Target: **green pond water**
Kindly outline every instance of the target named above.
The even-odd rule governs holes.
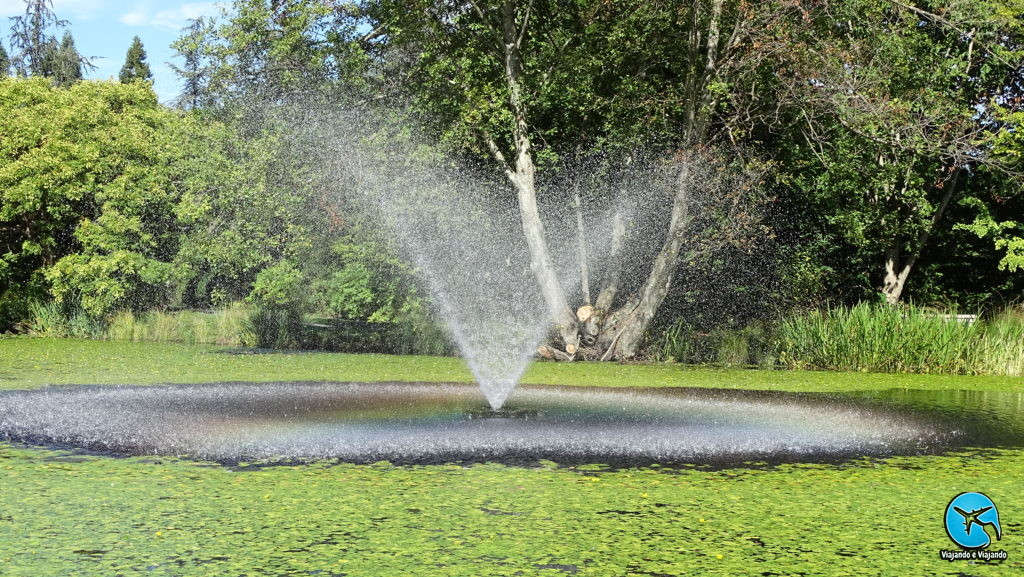
[[[911,575],[994,576],[1024,574],[1024,384],[1019,378],[695,370],[655,367],[542,364],[530,370],[528,381],[580,384],[792,390],[817,400],[839,398],[880,410],[922,416],[963,432],[954,444],[918,454],[884,455],[806,462],[610,466],[539,461],[527,466],[487,463],[422,465],[366,464],[320,461],[299,465],[223,464],[178,457],[117,457],[0,443],[0,576],[158,575],[165,576],[247,575],[452,576]],[[16,339],[0,343],[0,389],[27,389],[53,384],[193,382],[236,380],[394,380],[460,380],[463,371],[450,359],[277,355],[245,359],[202,348]],[[1005,550],[1009,559],[1001,562],[942,561],[939,551],[954,548],[943,527],[943,513],[952,497],[967,490],[986,493],[998,507],[1003,535],[990,549]]]
[[[224,465],[180,458],[150,457],[117,458],[0,444],[0,575],[623,575],[1009,575],[1024,570],[1024,424],[1021,393],[893,390],[843,394],[865,405],[916,412],[966,429],[962,445],[930,454],[845,459],[831,462],[745,463],[728,466],[689,465],[612,468],[598,463],[568,466],[542,460],[527,468],[497,464],[395,466],[386,462],[364,465],[328,461],[294,466]],[[1009,553],[1004,562],[952,563],[939,559],[939,550],[952,548],[940,521],[948,500],[962,491],[984,491],[999,507],[1004,537],[993,546]]]

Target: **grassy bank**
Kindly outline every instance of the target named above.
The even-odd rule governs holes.
[[[0,389],[32,388],[52,384],[151,384],[165,382],[266,381],[287,380],[397,381],[470,382],[472,378],[462,359],[446,357],[298,353],[234,354],[238,350],[212,346],[17,337],[0,339]],[[768,389],[791,391],[842,391],[895,388],[1024,391],[1024,379],[1017,377],[856,373],[698,368],[669,364],[562,363],[544,362],[532,364],[523,381],[527,383],[605,386],[663,386]]]
[[[942,314],[934,310],[910,306],[891,306],[862,303],[853,307],[838,307],[793,313],[774,323],[762,323],[738,328],[722,327],[705,333],[681,322],[666,329],[651,345],[650,354],[653,358],[686,363],[863,372],[940,374],[968,374],[1024,376],[1024,310],[1011,306],[998,313],[977,317],[971,322],[959,322],[952,313]]]
[[[948,316],[910,306],[898,307],[861,304],[851,308],[834,308],[790,317],[784,320],[778,330],[779,363],[787,366],[823,368],[833,370],[859,370],[881,372],[1024,375],[1024,316],[1010,308],[995,317],[971,322],[959,322]]]

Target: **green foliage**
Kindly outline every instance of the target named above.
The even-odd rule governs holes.
[[[279,103],[281,98],[301,94],[307,99],[314,93],[332,94],[341,90],[354,91],[370,77],[365,76],[366,58],[355,38],[360,37],[359,26],[360,7],[356,4],[333,6],[325,3],[302,0],[269,1],[265,0],[234,0],[224,12],[222,21],[195,19],[181,38],[172,45],[185,60],[185,68],[175,68],[185,81],[185,90],[179,101],[187,107],[210,106],[228,110],[235,106],[247,107],[250,113],[260,113],[250,106],[255,102]]]
[[[50,78],[59,86],[67,86],[83,80],[83,67],[91,66],[90,61],[82,56],[78,51],[75,45],[74,40],[70,32],[65,32],[60,43],[49,41],[45,47],[41,69],[41,75]]]
[[[9,76],[11,68],[11,62],[8,53],[4,47],[2,41],[0,41],[0,78],[3,78]]]
[[[293,304],[301,303],[304,286],[304,280],[301,272],[288,261],[281,261],[262,270],[257,274],[249,300],[259,306],[280,308]]]
[[[740,328],[717,328],[709,332],[696,331],[684,321],[678,321],[665,331],[654,345],[652,353],[653,358],[659,361],[722,366],[755,366],[772,367],[775,363],[776,350],[774,335],[764,324],[753,324]]]
[[[106,326],[102,320],[90,315],[80,304],[77,298],[67,298],[61,301],[33,302],[30,306],[30,320],[26,323],[28,335],[55,338],[95,338],[101,336]]]
[[[4,201],[0,208],[0,288],[27,282],[47,284],[58,301],[73,292],[81,295],[82,306],[96,318],[125,307],[141,310],[155,305],[178,304],[205,306],[224,304],[247,297],[257,274],[265,267],[310,245],[307,203],[301,196],[267,182],[268,159],[275,150],[265,141],[243,143],[225,125],[192,115],[180,115],[159,106],[149,85],[83,82],[65,90],[42,80],[22,79],[0,83],[0,132],[5,136],[0,144],[0,184]]]
[[[983,213],[973,223],[965,224],[957,224],[958,228],[972,232],[980,238],[989,238],[994,239],[994,246],[996,250],[1005,251],[998,265],[999,269],[1014,272],[1024,267],[1024,237],[1016,235],[1024,230],[1020,223],[1010,220],[998,222],[989,214]]]
[[[516,27],[521,27],[524,43],[521,52],[523,73],[521,95],[531,113],[530,129],[539,166],[556,167],[562,154],[601,151],[625,157],[629,151],[652,143],[671,144],[695,136],[695,124],[705,126],[723,110],[708,106],[703,95],[736,87],[735,78],[721,79],[703,69],[706,58],[701,47],[690,44],[697,35],[705,35],[712,3],[700,1],[688,5],[642,2],[606,2],[586,1],[570,3],[511,3]],[[491,156],[480,135],[490,135],[505,150],[513,149],[511,131],[514,121],[509,105],[510,91],[501,54],[502,2],[475,3],[447,2],[380,0],[369,4],[370,19],[390,32],[384,54],[406,65],[396,71],[404,75],[403,89],[449,147],[485,157]],[[721,24],[727,30],[747,16],[735,3],[728,3]],[[718,74],[732,74],[733,70],[723,67]]]
[[[30,299],[26,298],[17,291],[13,289],[9,289],[0,295],[0,333],[14,331],[18,326],[20,322],[30,317]]]
[[[153,80],[153,75],[146,58],[146,52],[139,37],[135,36],[126,54],[125,62],[120,71],[118,80],[122,83],[128,83],[139,80],[148,82]]]
[[[786,366],[855,371],[1019,375],[1024,359],[1024,324],[1019,316],[1004,315],[996,322],[979,321],[972,323],[958,322],[944,315],[911,306],[901,307],[861,304],[851,308],[839,308],[794,315],[783,320],[779,330],[779,361]]]
[[[1024,200],[1021,183],[1000,178],[989,184],[991,201],[987,202],[972,198],[967,204],[976,215],[973,223],[958,223],[956,228],[970,232],[981,238],[992,240],[994,247],[1001,255],[998,265],[999,269],[1014,272],[1024,268],[1024,223],[1020,222],[1019,216]],[[991,154],[1013,170],[1024,172],[1024,113],[1000,106],[993,109],[992,116],[999,128],[993,141]]]
[[[134,313],[130,311],[122,311],[115,314],[109,319],[103,338],[112,340],[158,342],[171,342],[189,344],[212,344],[226,346],[242,346],[253,341],[254,337],[245,331],[245,320],[250,312],[248,308],[236,303],[228,307],[210,312],[196,311],[180,311],[176,312],[150,311],[142,313]]]
[[[96,82],[81,82],[68,89],[57,88],[42,79],[0,81],[0,134],[5,135],[0,142],[0,185],[3,202],[0,206],[0,237],[6,246],[0,266],[0,286],[41,280],[45,275],[59,301],[72,292],[81,293],[81,304],[92,316],[99,316],[132,290],[124,281],[136,276],[157,284],[167,272],[154,266],[153,251],[170,225],[161,213],[167,209],[170,195],[167,174],[154,169],[164,164],[166,144],[156,128],[169,120],[169,113],[159,108],[151,90]]]
[[[356,262],[345,266],[340,270],[333,273],[331,277],[324,282],[323,289],[328,295],[327,309],[333,314],[342,318],[355,319],[371,317],[374,313],[374,306],[377,296],[371,288],[372,274],[363,263]]]
[[[998,118],[999,98],[991,97],[1011,84],[1022,56],[1020,14],[1024,7],[1020,2],[939,3],[926,6],[862,0],[849,0],[808,14],[810,26],[783,29],[796,40],[781,57],[798,72],[794,80],[783,87],[790,96],[779,96],[790,117],[781,141],[774,144],[783,160],[779,181],[793,198],[790,202],[805,213],[781,225],[801,227],[800,235],[832,273],[824,288],[848,303],[868,297],[882,286],[882,264],[891,258],[896,268],[931,266],[923,255],[942,254],[929,248],[938,241],[956,246],[948,234],[967,215],[952,208],[961,202],[993,207],[1005,201],[1008,192],[1020,190],[1021,174],[1004,151],[1013,131]],[[921,273],[913,269],[908,293],[918,299],[963,298],[955,282],[965,270],[994,267],[993,252],[964,254],[941,256],[943,266]],[[985,174],[990,170],[1001,173],[995,180]]]
[[[364,231],[359,227],[352,227],[354,231],[333,243],[326,267],[333,271],[330,276],[319,281],[313,288],[317,307],[335,317],[372,322],[394,322],[404,317],[404,312],[419,305],[412,268],[394,255],[394,248],[384,240],[373,238],[378,235],[373,231]]]
[[[191,110],[200,109],[212,103],[208,88],[209,70],[204,64],[205,53],[203,43],[213,23],[201,17],[190,20],[189,24],[182,31],[182,36],[172,43],[171,47],[175,49],[176,53],[185,62],[182,67],[169,63],[171,67],[182,80],[183,86],[183,91],[176,100],[177,106],[185,110]]]
[[[11,18],[11,46],[13,53],[11,59],[18,76],[45,76],[47,58],[52,56],[54,46],[59,46],[55,36],[51,33],[51,29],[61,29],[67,26],[68,22],[57,17],[54,11],[52,0],[25,0],[25,14]]]
[[[252,343],[246,343],[259,348],[276,349],[286,349],[315,348],[309,346],[308,333],[301,310],[294,306],[257,306],[243,322],[243,326],[248,334],[252,336]]]

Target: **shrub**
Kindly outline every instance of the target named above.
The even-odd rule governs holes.
[[[309,339],[304,326],[304,320],[301,310],[295,306],[257,306],[246,318],[243,325],[247,333],[253,339],[245,344],[260,348],[283,349],[303,348],[308,343]]]

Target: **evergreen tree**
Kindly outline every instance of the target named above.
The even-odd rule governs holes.
[[[67,28],[68,22],[57,17],[53,10],[52,0],[25,0],[26,10],[24,15],[11,18],[11,45],[13,53],[10,60],[19,76],[43,76],[53,78],[58,85],[68,85],[82,79],[84,69],[93,70],[95,66],[78,52],[70,32],[65,30],[62,40],[58,42],[57,37],[49,33],[51,29],[61,30]]]
[[[71,32],[65,32],[60,44],[54,40],[49,40],[44,47],[41,65],[37,74],[53,79],[58,86],[68,86],[83,79],[83,67],[89,65],[87,59],[83,58],[76,48]]]
[[[147,56],[141,40],[138,36],[135,36],[131,45],[127,52],[125,62],[119,74],[119,79],[121,83],[130,83],[136,80],[152,81],[153,76],[149,65],[146,61]]]
[[[2,43],[0,43],[0,77],[8,76],[10,69],[10,60],[7,52],[4,48]]]
[[[206,40],[213,32],[212,23],[201,17],[190,20],[189,24],[183,31],[183,35],[171,45],[184,60],[184,66],[180,67],[170,63],[171,67],[184,83],[183,90],[177,99],[177,105],[185,110],[201,108],[210,100],[209,87],[209,70],[205,63],[206,55],[204,48]]]
[[[17,73],[22,76],[42,76],[47,65],[45,61],[52,57],[53,46],[57,38],[48,32],[51,27],[60,28],[67,26],[68,22],[58,19],[53,9],[52,0],[25,0],[26,8],[24,15],[11,18],[11,45],[13,53],[11,59]]]

